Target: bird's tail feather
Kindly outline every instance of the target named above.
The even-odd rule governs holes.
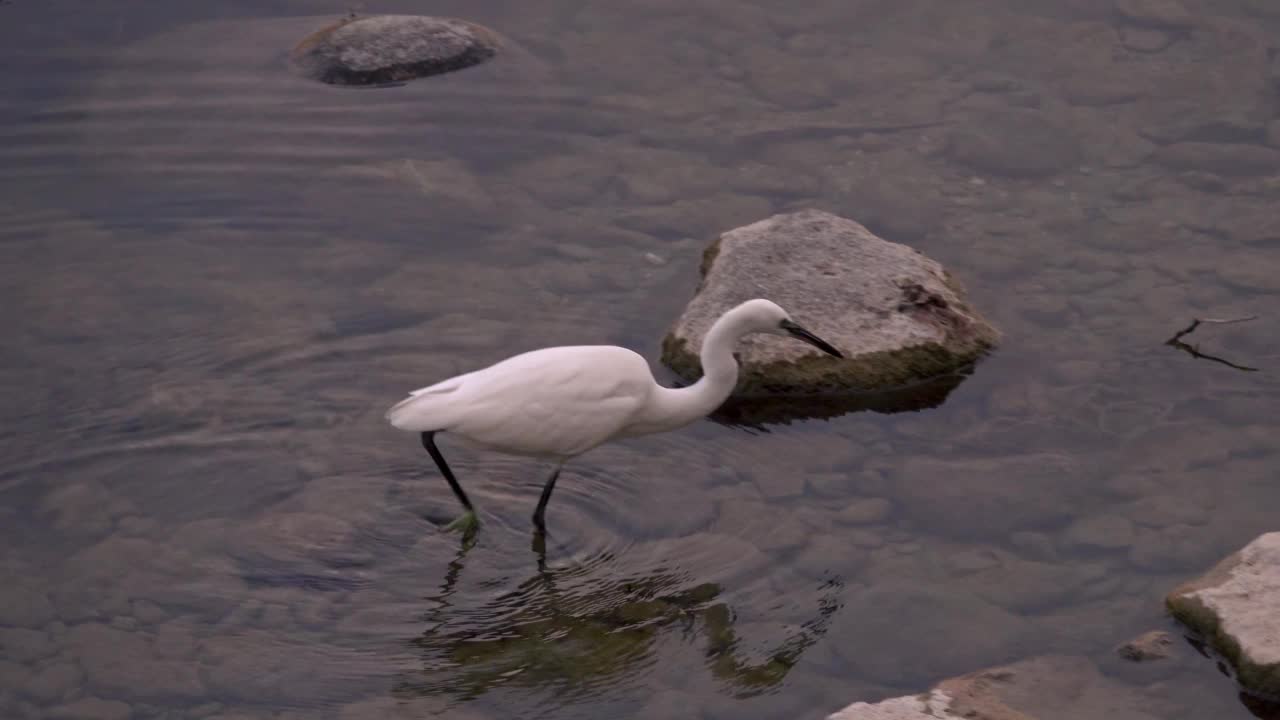
[[[420,432],[438,431],[445,429],[448,422],[446,416],[447,402],[440,402],[445,399],[435,394],[417,394],[406,398],[393,406],[386,412],[385,417],[392,426],[402,430]]]
[[[464,383],[473,373],[468,373],[411,392],[409,397],[392,406],[384,416],[394,427],[404,430],[419,432],[427,432],[445,430],[452,419],[452,409],[455,405],[455,396]]]

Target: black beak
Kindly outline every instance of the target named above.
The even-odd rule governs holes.
[[[844,356],[835,348],[825,341],[815,335],[801,326],[788,319],[783,319],[780,324],[781,328],[796,338],[804,341],[814,346],[824,352],[838,358],[844,358]]]

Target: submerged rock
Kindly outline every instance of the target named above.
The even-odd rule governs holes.
[[[1174,638],[1170,633],[1163,631],[1149,631],[1117,647],[1116,652],[1122,658],[1135,662],[1144,662],[1167,659],[1171,656],[1174,650]]]
[[[22,627],[40,627],[54,619],[55,613],[47,594],[43,589],[11,583],[0,589],[0,626],[7,625]]]
[[[173,699],[206,697],[206,692],[198,667],[194,662],[162,657],[156,652],[154,643],[147,633],[123,630],[103,623],[90,622],[77,625],[68,632],[66,642],[70,649],[69,656],[78,659],[86,677],[88,687],[109,696],[126,696],[141,699]]]
[[[917,520],[926,523],[931,532],[963,539],[998,538],[1017,531],[1040,530],[1064,524],[1071,516],[1080,495],[1080,483],[1073,480],[1090,473],[1091,463],[1078,457],[1052,453],[1027,453],[973,458],[914,456],[900,462],[890,476],[888,495]],[[1016,483],[1005,482],[1004,478],[1018,478]]]
[[[232,556],[255,567],[300,570],[333,567],[349,568],[367,563],[368,553],[357,546],[357,530],[350,522],[329,515],[310,512],[267,513],[235,531],[227,550]]]
[[[1116,550],[1126,548],[1133,544],[1135,535],[1133,524],[1129,519],[1118,515],[1105,514],[1078,519],[1067,528],[1064,539],[1069,546],[1089,551],[1105,550]]]
[[[905,581],[885,580],[868,589],[847,593],[842,600],[842,612],[834,619],[829,635],[838,641],[829,647],[832,657],[829,667],[839,672],[885,684],[901,681],[904,667],[911,667],[913,673],[931,677],[945,677],[1013,659],[1034,630],[1026,620],[976,595],[947,586]],[[825,550],[836,557],[856,552],[846,547],[841,552],[829,547]],[[830,557],[823,559],[821,569],[831,568],[834,562]]]
[[[974,112],[963,118],[948,139],[948,155],[956,162],[979,172],[1015,178],[1036,178],[1049,176],[1075,167],[1083,155],[1077,140],[1058,122],[1050,119],[1045,113],[1029,110],[1004,109]]]
[[[1115,0],[1114,6],[1121,19],[1140,26],[1163,29],[1187,29],[1195,25],[1195,18],[1179,0]]]
[[[1171,169],[1209,172],[1229,177],[1269,175],[1280,172],[1280,150],[1254,145],[1231,143],[1193,142],[1181,142],[1161,148],[1153,157],[1154,162]]]
[[[960,285],[937,263],[909,247],[880,239],[857,222],[814,209],[775,216],[725,233],[704,252],[699,290],[663,341],[662,361],[686,380],[701,375],[698,352],[712,323],[725,311],[745,300],[765,296],[788,310],[794,319],[844,352],[845,360],[827,356],[806,344],[773,335],[750,335],[740,346],[741,373],[737,392],[740,396],[774,396],[875,391],[894,388],[962,370],[995,346],[1000,334],[969,306]]]
[[[58,706],[49,710],[49,717],[55,720],[126,720],[133,716],[132,710],[128,704],[117,700],[106,700],[95,697],[86,697],[67,704]]]
[[[1246,690],[1265,696],[1280,696],[1280,531],[1261,536],[1242,549],[1223,560],[1206,574],[1175,589],[1166,599],[1167,606],[1175,617],[1198,633],[1235,668],[1238,681]]]
[[[1124,47],[1137,52],[1154,53],[1163,50],[1173,43],[1176,38],[1168,32],[1158,29],[1143,27],[1125,27],[1120,30],[1121,41]]]
[[[407,15],[383,15],[346,19],[318,31],[301,41],[291,52],[290,58],[296,70],[305,76],[328,84],[362,86],[392,84],[466,68],[486,61],[496,54],[501,44],[497,34],[481,26],[457,19]]]

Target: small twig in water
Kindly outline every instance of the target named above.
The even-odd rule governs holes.
[[[1239,365],[1222,358],[1203,353],[1199,349],[1198,345],[1192,345],[1183,341],[1182,338],[1196,330],[1201,324],[1230,324],[1255,320],[1257,315],[1243,317],[1222,319],[1208,318],[1193,318],[1192,322],[1184,329],[1178,332],[1164,344],[1183,350],[1198,359],[1205,359],[1223,364],[1238,370],[1249,372],[1257,372],[1258,368]]]

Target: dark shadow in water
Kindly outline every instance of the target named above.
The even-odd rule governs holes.
[[[970,366],[955,373],[935,378],[919,384],[878,392],[833,394],[805,396],[732,397],[710,416],[711,420],[723,425],[766,431],[764,426],[772,424],[788,424],[794,421],[809,419],[829,419],[855,412],[868,411],[885,414],[920,411],[941,406],[949,395],[974,369]]]
[[[1224,676],[1230,679],[1238,688],[1237,697],[1241,704],[1255,717],[1265,720],[1280,720],[1280,697],[1267,696],[1249,692],[1240,687],[1238,676],[1227,660],[1214,648],[1201,637],[1195,634],[1184,634],[1183,638],[1199,655],[1214,662],[1217,670]]]
[[[717,600],[723,589],[715,582],[690,585],[683,573],[661,569],[631,578],[607,576],[616,558],[608,552],[564,568],[548,568],[543,553],[544,544],[535,539],[536,572],[515,589],[476,608],[455,608],[451,600],[465,564],[466,545],[450,565],[433,610],[423,617],[428,626],[412,643],[419,652],[423,670],[400,678],[392,690],[398,697],[439,696],[458,702],[471,701],[499,688],[537,692],[554,688],[557,703],[567,703],[617,685],[620,680],[642,678],[644,668],[656,661],[655,650],[664,633],[676,633],[687,640],[701,639],[707,669],[735,697],[751,696],[777,687],[808,648],[824,635],[831,617],[839,610],[840,580],[826,580],[812,617],[800,629],[753,662],[743,657],[746,644],[734,629],[736,614],[728,604]]]
[[[1280,720],[1280,702],[1257,697],[1244,692],[1240,692],[1239,697],[1240,701],[1254,716],[1263,720]]]
[[[369,586],[368,580],[361,578],[354,578],[336,572],[332,574],[308,573],[247,573],[240,576],[250,588],[299,588],[316,592],[346,592],[360,589]]]

